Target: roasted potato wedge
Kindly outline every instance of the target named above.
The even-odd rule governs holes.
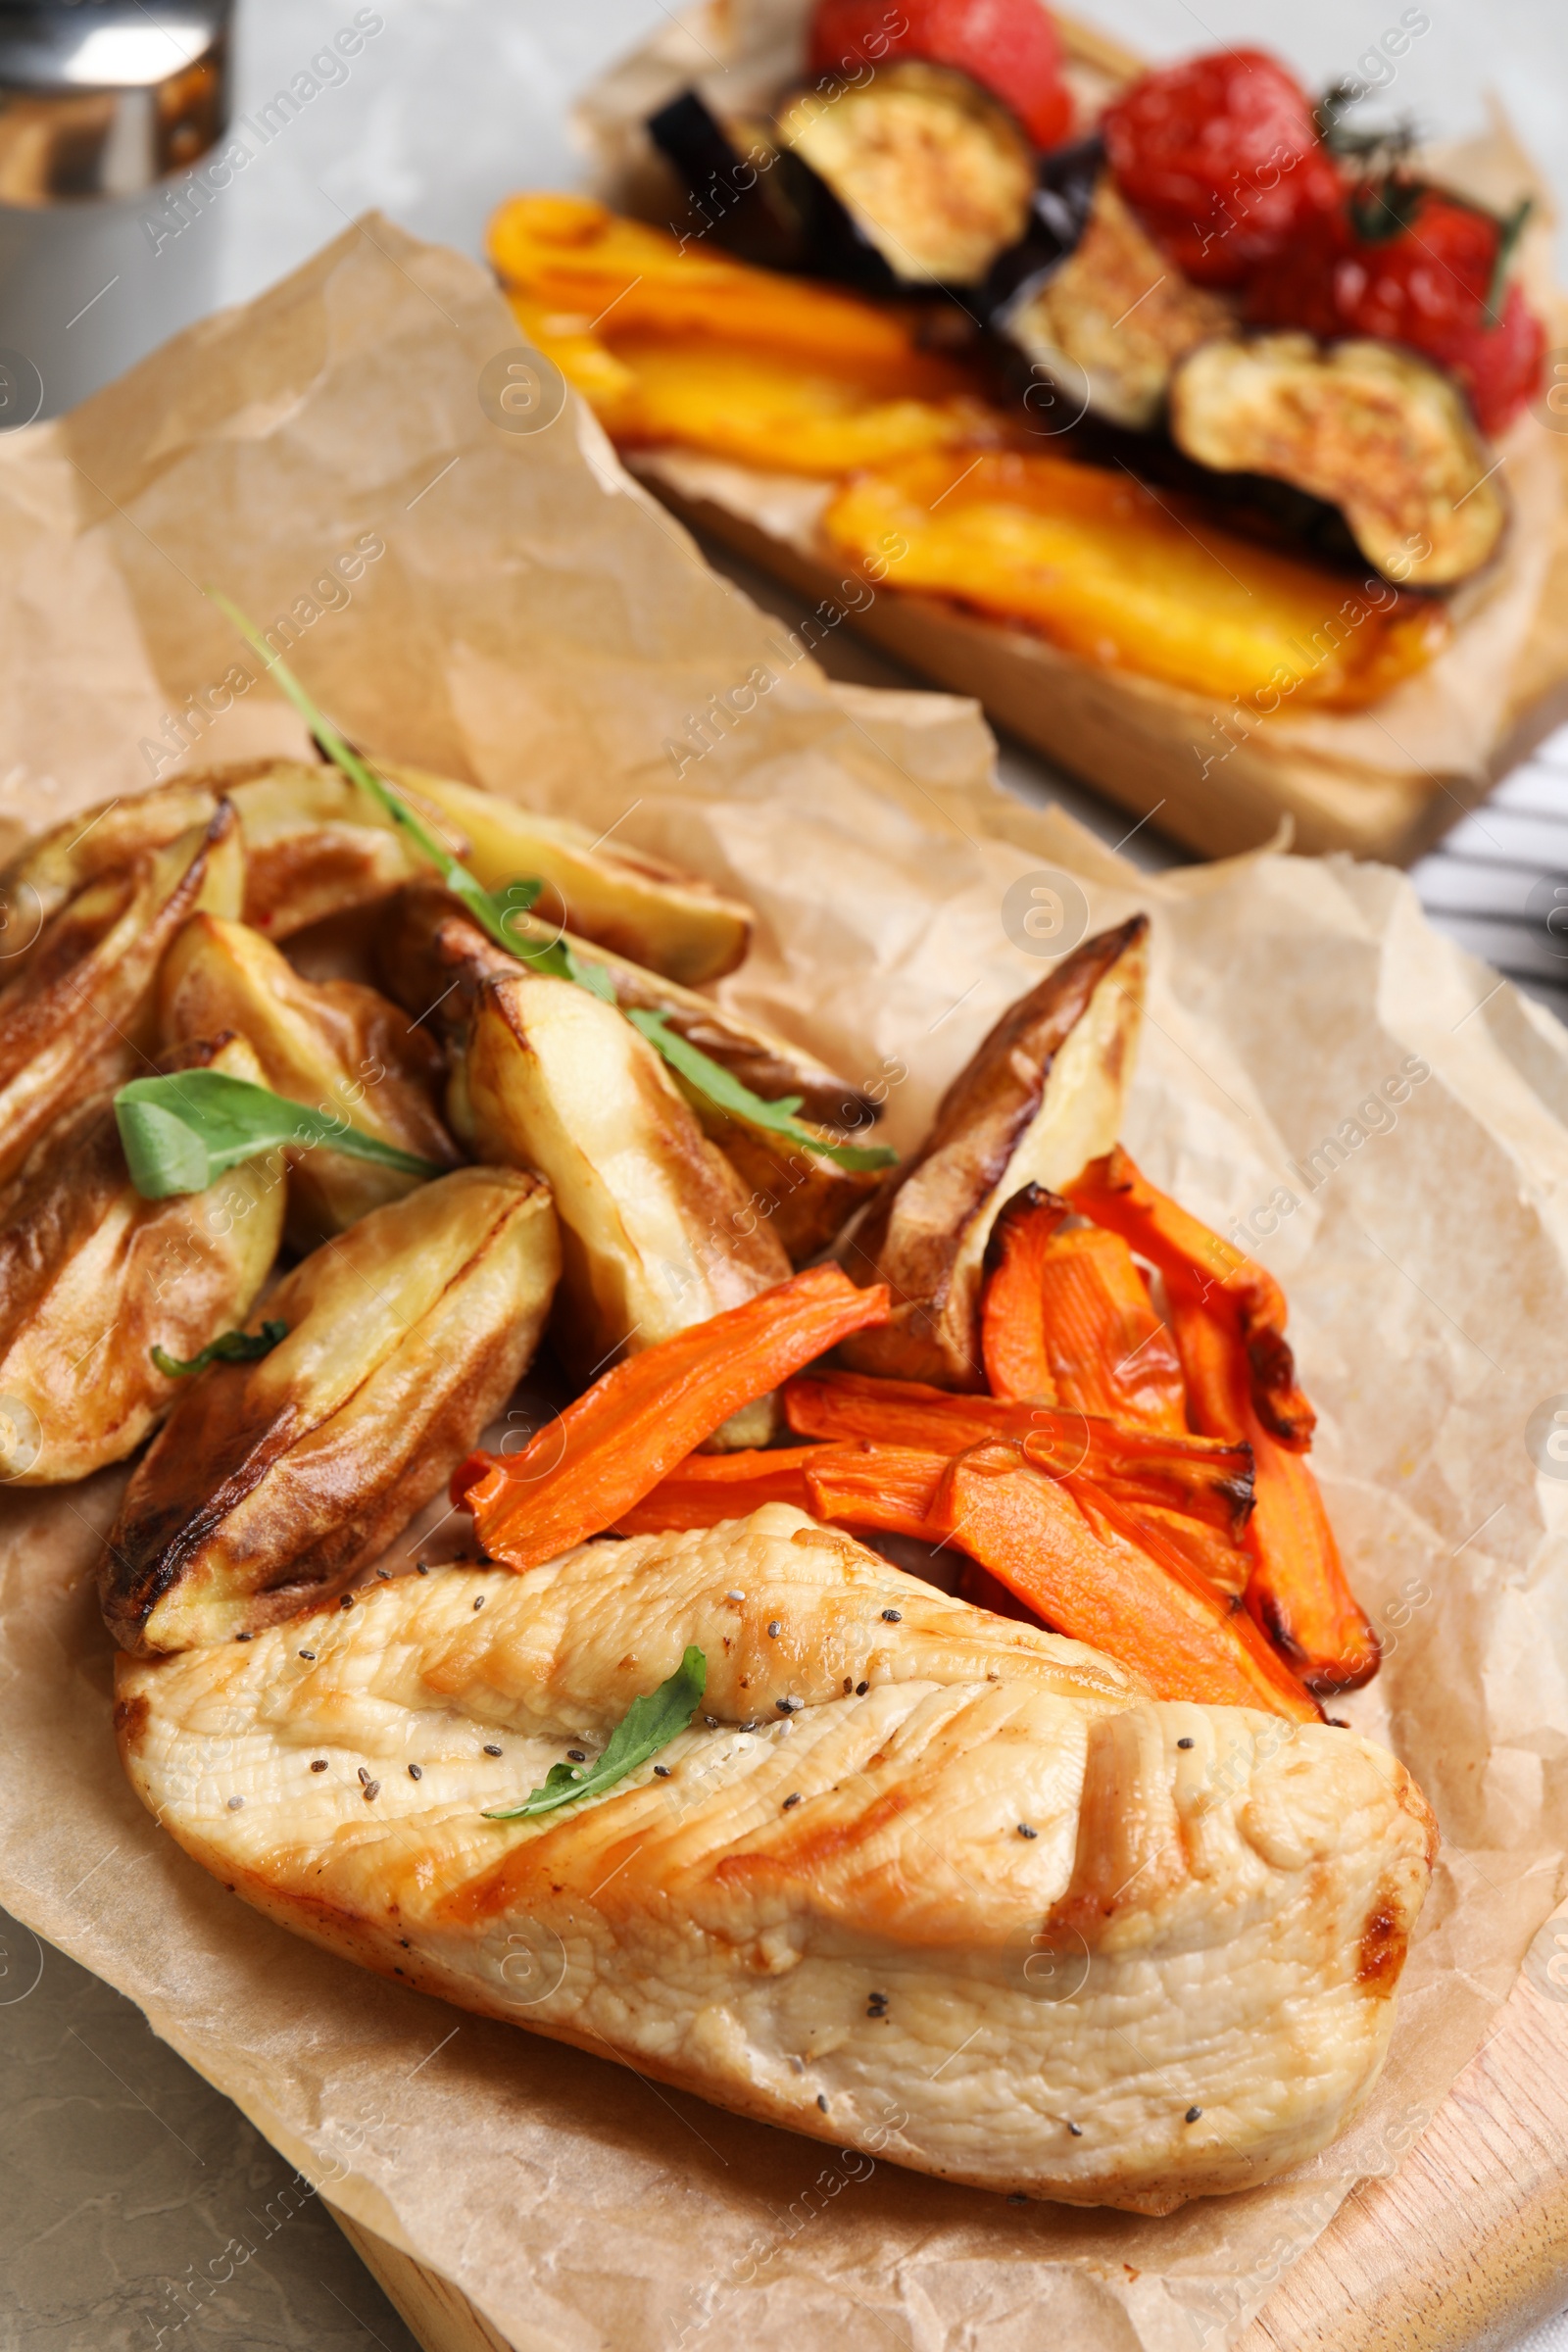
[[[379,1139],[446,1169],[462,1158],[434,1107],[434,1090],[445,1074],[440,1050],[374,990],[345,980],[314,984],[299,977],[276,948],[243,923],[200,913],[185,925],[165,958],[159,989],[161,1026],[166,1044],[235,1030],[253,1046],[265,1083],[276,1093],[345,1118]],[[322,1148],[289,1148],[288,1239],[303,1250],[343,1230],[371,1209],[410,1192],[421,1179]]]
[[[1284,480],[1339,508],[1367,561],[1392,581],[1414,588],[1447,588],[1481,570],[1495,552],[1507,520],[1507,499],[1459,387],[1450,376],[1407,349],[1357,339],[1322,348],[1308,334],[1292,332],[1204,343],[1183,360],[1171,379],[1171,434],[1185,454],[1219,471],[1249,471]]]
[[[224,801],[205,824],[191,827],[161,849],[144,852],[129,864],[85,885],[48,922],[22,975],[0,993],[0,1184],[16,1173],[38,1138],[64,1112],[88,1096],[140,1072],[155,1036],[155,984],[166,949],[186,920],[199,909],[237,915],[243,895],[243,849],[236,811]]]
[[[190,828],[210,823],[220,795],[208,780],[181,779],[130,798],[120,798],[80,810],[51,830],[30,840],[0,871],[0,984],[9,985],[20,977],[50,920],[87,884],[129,864],[146,852],[163,848]]]
[[[252,1365],[214,1364],[193,1379],[130,1483],[100,1562],[100,1595],[106,1624],[120,1646],[145,1655],[223,1641],[278,1622],[342,1591],[442,1487],[532,1360],[561,1267],[556,1220],[547,1186],[518,1170],[465,1167],[370,1213],[293,1270],[265,1302],[267,1315],[289,1325],[286,1339]]]
[[[921,1151],[885,1179],[882,1193],[837,1252],[858,1284],[888,1283],[895,1302],[889,1323],[855,1335],[840,1351],[855,1369],[976,1394],[986,1387],[979,1334],[980,1293],[986,1247],[1003,1205],[1029,1183],[1057,1193],[1116,1139],[1138,1036],[1146,983],[1148,918],[1141,915],[1087,940],[1003,1015],[943,1098]]]
[[[268,1276],[281,1241],[285,1193],[280,1152],[230,1170],[204,1193],[152,1201],[141,1199],[129,1182],[110,1096],[99,1094],[66,1114],[44,1136],[0,1199],[0,1479],[16,1485],[54,1485],[81,1478],[129,1454],[168,1412],[182,1384],[157,1369],[152,1348],[185,1362],[247,1317]],[[196,1042],[163,1066],[210,1068],[260,1083],[261,1067],[243,1039]]]
[[[453,1120],[484,1160],[539,1170],[552,1185],[563,1232],[562,1292],[553,1329],[558,1348],[572,1372],[585,1380],[621,1353],[640,1350],[789,1278],[789,1261],[766,1224],[748,1214],[748,1193],[734,1169],[704,1134],[653,1049],[614,1008],[565,980],[528,975],[486,982],[454,1079]],[[770,1398],[725,1425],[735,1445],[763,1443],[773,1424]]]
[[[247,852],[245,920],[276,941],[327,916],[378,900],[426,867],[424,861],[374,801],[333,765],[280,760],[231,790],[243,825]],[[436,812],[426,808],[420,812],[437,821]]]
[[[808,1053],[706,998],[569,933],[567,942],[583,959],[607,971],[620,1008],[662,1012],[673,1029],[767,1102],[795,1094],[802,1099],[802,1118],[836,1134],[843,1129],[862,1137],[881,1112],[877,1104]],[[398,895],[377,937],[381,981],[400,1004],[450,1038],[464,1033],[482,978],[518,969],[517,962],[484,934],[454,897],[436,882],[419,882]],[[512,919],[519,942],[545,944],[557,936],[555,928],[525,915]]]
[[[845,1169],[823,1152],[809,1149],[745,1119],[729,1115],[683,1086],[677,1073],[670,1074],[688,1100],[706,1135],[715,1143],[740,1177],[750,1199],[748,1217],[766,1221],[793,1267],[802,1267],[824,1250],[858,1207],[879,1189],[881,1171]],[[825,1144],[834,1140],[825,1130],[814,1130]]]
[[[519,878],[538,878],[546,884],[534,912],[552,933],[565,929],[668,979],[692,986],[718,979],[745,960],[755,919],[751,907],[650,854],[601,846],[584,826],[525,808],[500,795],[414,768],[382,763],[380,773],[426,808],[433,808],[466,842],[464,860],[486,888],[499,891]]]

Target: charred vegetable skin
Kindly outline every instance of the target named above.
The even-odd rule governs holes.
[[[218,1642],[284,1619],[342,1591],[436,1492],[509,1395],[534,1353],[560,1271],[559,1240],[549,1191],[537,1178],[506,1169],[464,1168],[364,1217],[344,1236],[302,1262],[266,1299],[267,1318],[288,1324],[288,1336],[254,1364],[214,1364],[182,1387],[170,1421],[134,1474],[102,1557],[99,1592],[106,1622],[119,1645],[145,1654]]]

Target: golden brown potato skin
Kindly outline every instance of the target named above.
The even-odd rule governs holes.
[[[1140,915],[1082,944],[1003,1015],[944,1096],[920,1152],[890,1175],[864,1220],[846,1237],[837,1253],[852,1279],[863,1286],[885,1281],[895,1299],[889,1324],[845,1342],[842,1356],[856,1369],[973,1393],[984,1389],[977,1326],[981,1267],[986,1240],[1000,1205],[1028,1180],[1059,1189],[1091,1157],[1113,1144],[1135,1041],[1146,974],[1148,918]],[[1063,1055],[1076,1031],[1080,1043],[1076,1058]],[[1063,1152],[1072,1165],[1054,1167]]]
[[[383,898],[421,869],[425,863],[373,801],[336,767],[316,762],[279,760],[232,789],[247,840],[247,883],[243,919],[277,941],[317,921]]]
[[[88,883],[128,866],[147,852],[163,848],[192,827],[210,824],[222,789],[212,777],[179,780],[78,811],[49,831],[26,842],[0,871],[0,905],[6,919],[4,977],[7,985],[19,978],[38,945],[45,925]]]
[[[17,1172],[34,1143],[59,1116],[85,1097],[142,1072],[155,1036],[157,975],[167,947],[191,914],[201,908],[236,914],[243,894],[243,850],[236,813],[225,801],[205,826],[189,829],[162,849],[141,854],[130,865],[87,884],[47,925],[23,974],[0,993],[0,1183]]]
[[[561,1267],[556,1221],[547,1186],[512,1169],[463,1168],[372,1212],[294,1269],[266,1300],[266,1316],[288,1324],[288,1337],[266,1357],[249,1365],[215,1364],[193,1379],[130,1483],[99,1566],[100,1598],[107,1626],[120,1646],[146,1654],[219,1641],[273,1623],[340,1592],[442,1487],[532,1360]]]
[[[443,1169],[457,1165],[462,1156],[436,1112],[433,1090],[445,1072],[439,1049],[376,991],[345,980],[314,984],[299,977],[279,952],[245,924],[200,913],[184,926],[165,960],[159,988],[162,1033],[169,1044],[231,1029],[246,1038],[256,1053],[264,1081],[272,1091],[329,1113],[338,1112],[358,1127]],[[421,1179],[321,1147],[289,1151],[288,1239],[294,1248],[307,1250],[381,1203],[407,1195]]]
[[[244,1323],[270,1272],[281,1239],[284,1194],[280,1153],[231,1169],[203,1193],[154,1201],[140,1199],[129,1181],[109,1095],[80,1103],[52,1127],[0,1198],[0,1392],[10,1402],[14,1435],[31,1440],[0,1464],[8,1484],[50,1485],[78,1479],[127,1456],[172,1407],[181,1384],[159,1371],[150,1352],[156,1344],[176,1360],[189,1360],[217,1336]],[[198,1042],[163,1066],[207,1067],[259,1083],[260,1067],[243,1040]]]

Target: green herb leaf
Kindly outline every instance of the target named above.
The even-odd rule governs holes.
[[[1522,198],[1511,213],[1499,220],[1499,237],[1484,308],[1487,326],[1494,326],[1499,322],[1509,270],[1524,229],[1535,210],[1535,199],[1528,195]]]
[[[199,1373],[214,1361],[244,1363],[263,1359],[287,1336],[289,1325],[279,1320],[266,1320],[256,1336],[234,1328],[210,1342],[192,1360],[174,1359],[156,1344],[149,1351],[157,1369],[168,1378],[183,1378]]]
[[[319,710],[286,664],[234,604],[211,587],[205,592],[241,633],[306,721],[320,749],[405,830],[490,937],[541,975],[568,980],[610,1005],[617,1002],[612,977],[602,964],[579,956],[564,938],[530,943],[517,932],[514,918],[532,908],[544,885],[535,880],[514,882],[500,893],[489,892],[446,848],[408,803],[357,754]],[[827,1144],[793,1122],[801,1097],[767,1104],[698,1050],[665,1028],[664,1016],[634,1010],[626,1014],[678,1073],[714,1103],[824,1154],[851,1170],[884,1167],[898,1158],[891,1150]]]
[[[625,1015],[678,1074],[718,1107],[824,1156],[851,1171],[877,1169],[896,1163],[897,1154],[888,1148],[833,1144],[800,1124],[795,1115],[804,1100],[798,1095],[770,1102],[757,1096],[730,1072],[669,1028],[665,1014],[634,1007]]]
[[[1418,216],[1428,191],[1423,183],[1395,176],[1366,182],[1351,193],[1348,201],[1348,213],[1352,229],[1360,242],[1372,244],[1390,241],[1409,229]]]
[[[544,1783],[517,1805],[486,1811],[484,1819],[505,1820],[541,1814],[580,1799],[600,1796],[664,1746],[689,1726],[706,1687],[706,1658],[699,1646],[688,1646],[675,1673],[651,1693],[635,1699],[596,1762],[579,1768],[561,1762],[552,1767]]]
[[[281,1145],[318,1145],[426,1179],[442,1175],[443,1169],[361,1131],[342,1119],[279,1096],[265,1087],[216,1071],[199,1069],[128,1082],[114,1097],[117,1122],[133,1187],[143,1198],[155,1200],[203,1191],[225,1171]]]

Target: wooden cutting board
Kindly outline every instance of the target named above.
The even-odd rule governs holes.
[[[1532,2327],[1568,2304],[1568,1912],[1567,1907],[1537,1937],[1531,1956],[1492,2034],[1429,2127],[1392,2176],[1363,2182],[1309,2250],[1285,2274],[1258,2317],[1234,2343],[1234,2352],[1503,2352]],[[339,2212],[339,2225],[426,2352],[513,2352],[512,2345],[456,2286]]]

